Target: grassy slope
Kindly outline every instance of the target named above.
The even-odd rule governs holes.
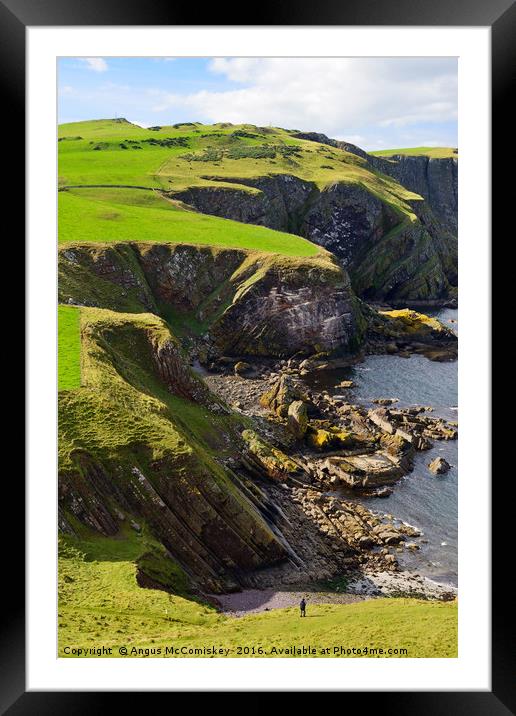
[[[170,393],[154,372],[148,337],[159,343],[174,340],[164,321],[150,313],[124,314],[103,309],[81,308],[82,336],[82,386],[80,390],[60,395],[59,465],[61,472],[72,467],[74,451],[80,447],[102,461],[116,460],[117,464],[141,460],[145,463],[168,456],[175,458],[191,454],[193,444],[200,456],[204,452],[222,454],[223,448],[218,439],[218,435],[232,430],[233,416],[209,414],[205,408]],[[215,474],[223,473],[215,466]]]
[[[80,355],[81,351],[80,326],[80,309],[69,306],[58,306],[58,390],[67,390],[79,388],[81,383]]]
[[[140,554],[148,548],[147,537],[130,531],[121,539],[90,538],[80,541],[70,537],[62,538],[61,557],[59,564],[59,654],[65,657],[64,649],[67,645],[86,649],[102,645],[115,648],[112,656],[119,656],[118,646],[154,649],[167,646],[197,648],[212,644],[232,649],[230,656],[237,656],[235,650],[237,646],[262,647],[266,653],[254,656],[266,656],[272,647],[282,648],[307,645],[323,648],[338,646],[364,648],[407,648],[407,657],[457,657],[457,604],[428,602],[409,599],[379,599],[348,605],[310,605],[307,620],[300,620],[296,607],[235,619],[220,614],[212,607],[194,599],[138,587],[135,580],[136,562]]]
[[[183,125],[179,128],[163,127],[158,131],[143,129],[132,124],[110,120],[100,120],[59,126],[59,136],[64,139],[59,142],[59,180],[61,185],[124,184],[168,189],[182,189],[191,185],[220,186],[220,181],[212,182],[212,177],[229,180],[237,178],[254,178],[272,174],[291,174],[315,183],[321,189],[338,181],[360,184],[407,216],[413,216],[407,201],[420,199],[419,195],[406,190],[390,178],[367,169],[365,160],[353,154],[314,142],[294,139],[287,130],[276,128],[258,128],[251,125]],[[273,157],[248,156],[254,151],[270,147],[281,148]],[[145,141],[183,141],[183,146],[162,146]],[[207,148],[218,153],[211,160],[206,153]],[[295,154],[283,155],[290,147],[299,149]],[[233,158],[236,152],[241,158]]]
[[[181,484],[191,474],[194,494],[202,483],[208,492],[225,493],[244,518],[248,512],[256,518],[248,498],[244,498],[220,463],[221,459],[232,455],[245,419],[235,413],[213,412],[207,407],[213,399],[204,385],[185,365],[183,387],[190,386],[198,403],[170,392],[156,372],[153,356],[158,347],[177,342],[161,319],[149,313],[125,314],[102,309],[81,308],[82,345],[82,385],[79,390],[60,392],[59,397],[59,431],[58,452],[60,480],[75,483],[80,475],[84,475],[82,455],[87,453],[93,462],[112,474],[114,483],[126,483],[135,466],[146,475],[152,485],[163,472],[172,483]],[[66,518],[75,524],[76,518],[63,507]],[[84,506],[88,508],[90,498],[84,498]],[[264,532],[270,532],[263,522]]]
[[[380,150],[371,152],[369,153],[375,156],[381,156],[388,157],[396,155],[415,156],[427,156],[431,158],[458,158],[458,153],[454,151],[454,148],[448,147],[414,147],[412,148],[404,148]]]
[[[300,237],[266,228],[182,210],[174,203],[163,198],[151,190],[100,188],[66,190],[59,193],[59,242],[96,242],[141,241],[199,244],[258,250],[292,256],[314,256],[321,250],[310,242]]]

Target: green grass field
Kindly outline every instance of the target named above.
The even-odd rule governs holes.
[[[68,390],[79,388],[81,383],[80,357],[81,353],[80,324],[80,309],[75,307],[59,305],[58,308],[58,390]]]
[[[369,153],[375,156],[379,156],[390,157],[395,155],[416,156],[427,156],[431,158],[458,158],[458,153],[452,147],[416,147],[414,148],[405,148],[381,150],[371,152]]]
[[[135,580],[136,564],[140,555],[149,549],[150,537],[129,530],[119,539],[96,537],[80,540],[71,537],[61,538],[59,569],[59,656],[77,656],[65,652],[66,647],[90,649],[103,645],[112,649],[110,656],[119,657],[118,647],[127,647],[129,656],[166,656],[165,647],[185,648],[187,653],[167,654],[171,656],[201,656],[188,651],[210,645],[230,650],[225,656],[279,657],[292,655],[279,651],[294,646],[312,645],[318,650],[315,656],[334,656],[333,648],[405,649],[406,653],[374,654],[378,656],[397,658],[434,657],[457,657],[457,603],[439,603],[408,599],[375,599],[348,605],[312,605],[305,620],[299,618],[297,608],[280,609],[240,618],[226,617],[210,605],[191,597],[174,595],[159,590],[139,588]],[[238,653],[238,647],[250,647],[255,653]]]
[[[407,202],[422,198],[402,187],[391,178],[371,170],[364,159],[353,154],[314,142],[294,139],[289,131],[278,128],[220,124],[211,125],[189,124],[176,127],[162,127],[156,131],[144,129],[122,120],[99,120],[59,125],[59,184],[63,186],[107,184],[111,186],[124,185],[179,190],[192,186],[221,186],[221,180],[245,189],[237,180],[280,174],[290,174],[311,182],[322,189],[338,182],[359,184],[407,216],[413,215]]]
[[[183,210],[174,203],[163,198],[152,190],[87,188],[59,192],[59,242],[107,242],[134,241],[203,244],[278,253],[289,256],[314,256],[320,252],[319,247],[300,237],[266,228]]]

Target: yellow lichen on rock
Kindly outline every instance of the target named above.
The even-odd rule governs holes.
[[[314,428],[309,428],[306,439],[309,446],[313,448],[318,450],[322,450],[329,446],[331,439],[331,434],[327,430]]]
[[[446,329],[439,320],[422,313],[407,308],[403,309],[387,311],[380,311],[379,313],[397,322],[402,329],[406,332],[413,333],[418,333],[430,331],[444,332]]]
[[[326,428],[315,427],[310,425],[307,430],[306,439],[309,446],[319,451],[332,448],[348,448],[352,447],[356,440],[356,436],[349,432],[342,430],[337,427],[333,426]]]

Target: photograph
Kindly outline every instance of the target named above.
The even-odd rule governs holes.
[[[87,56],[57,56],[57,208],[58,435],[57,522],[53,528],[58,545],[57,656],[64,659],[191,658],[293,659],[318,658],[458,659],[459,604],[463,597],[458,564],[458,484],[473,479],[459,465],[458,371],[465,357],[459,351],[459,245],[460,125],[469,120],[458,112],[459,66],[458,56]]]

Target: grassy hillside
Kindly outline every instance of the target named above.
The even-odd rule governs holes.
[[[75,307],[59,305],[58,310],[58,390],[67,390],[79,388],[81,380],[80,359],[80,309]]]
[[[215,608],[189,595],[180,570],[176,574],[179,595],[137,587],[135,576],[142,555],[147,553],[152,538],[129,530],[117,540],[97,537],[82,539],[62,538],[59,565],[59,656],[66,656],[65,647],[89,649],[102,645],[114,649],[110,656],[119,657],[119,646],[127,647],[129,656],[144,656],[146,651],[131,653],[132,648],[148,650],[148,656],[164,656],[165,647],[186,648],[186,653],[177,656],[200,656],[187,650],[211,645],[230,650],[229,657],[239,656],[237,647],[254,647],[254,656],[270,656],[273,647],[279,650],[294,646],[313,645],[318,649],[339,647],[407,649],[407,653],[376,654],[385,657],[457,657],[457,604],[428,602],[411,599],[378,599],[347,605],[314,605],[309,607],[308,618],[300,620],[297,608],[283,609],[236,619],[219,614]],[[316,656],[334,656],[332,651]]]
[[[82,352],[82,385],[80,390],[60,395],[59,463],[61,471],[74,468],[75,452],[80,447],[102,461],[113,459],[120,465],[127,459],[129,467],[132,460],[151,461],[166,456],[182,458],[193,453],[191,443],[198,441],[201,451],[209,449],[205,437],[210,437],[215,424],[220,431],[230,430],[231,418],[211,414],[203,407],[167,390],[153,366],[152,348],[166,343],[176,344],[176,340],[161,319],[149,313],[127,314],[101,309],[81,308],[82,340],[80,345],[77,320],[79,309],[60,306],[60,314],[73,318],[64,335],[68,340],[59,342],[59,357],[71,373],[77,370],[78,350]],[[203,398],[207,390],[192,377],[192,384]],[[212,440],[216,451],[223,448],[218,442]],[[188,370],[184,378],[185,385],[190,378]]]
[[[170,190],[178,190],[193,186],[220,186],[220,179],[242,187],[238,180],[277,174],[292,174],[302,179],[313,182],[321,189],[339,181],[361,185],[383,200],[409,215],[411,211],[407,202],[422,198],[403,188],[392,179],[371,170],[364,159],[356,155],[315,142],[292,138],[292,132],[278,128],[220,124],[211,125],[185,124],[160,128],[156,130],[143,129],[124,120],[101,120],[59,125],[59,182],[61,186],[102,184],[140,186]]]
[[[380,150],[371,152],[369,153],[375,156],[381,156],[388,157],[396,155],[415,156],[427,156],[430,158],[458,158],[458,153],[454,148],[448,147],[414,147],[412,148],[404,148]]]
[[[307,240],[297,236],[257,226],[183,210],[175,203],[164,198],[152,190],[105,188],[82,188],[59,192],[59,240],[61,244],[71,242],[110,242],[133,241],[204,244],[271,252],[289,256],[313,256],[320,252],[319,248]]]

